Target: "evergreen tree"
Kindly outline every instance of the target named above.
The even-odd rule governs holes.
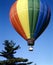
[[[3,44],[4,45],[4,49],[1,53],[0,51],[0,56],[5,57],[7,60],[0,61],[0,65],[28,65],[32,63],[33,62],[28,62],[28,59],[20,58],[13,57],[15,56],[13,55],[17,52],[15,51],[21,48],[20,47],[19,45],[15,47],[15,43],[12,41],[5,40]],[[22,63],[21,64],[21,62],[22,62]]]

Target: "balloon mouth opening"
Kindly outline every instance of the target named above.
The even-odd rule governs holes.
[[[29,50],[29,51],[33,51],[34,41],[36,40],[32,39],[28,39],[27,42],[28,42]]]

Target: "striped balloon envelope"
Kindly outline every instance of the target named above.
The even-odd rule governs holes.
[[[13,26],[18,33],[27,41],[29,46],[30,46],[29,50],[33,50],[34,41],[39,37],[46,28],[48,26],[51,14],[50,9],[47,4],[43,3],[39,0],[17,0],[12,6],[10,10],[10,19]]]

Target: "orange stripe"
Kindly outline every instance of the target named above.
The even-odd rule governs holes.
[[[15,2],[12,7],[10,11],[10,16],[11,22],[16,31],[26,40],[27,38],[24,32],[19,20],[18,15],[16,9],[16,2]]]

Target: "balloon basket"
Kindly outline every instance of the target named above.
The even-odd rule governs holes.
[[[34,41],[34,39],[29,39],[28,38],[27,43],[28,41],[29,51],[33,51]]]
[[[29,51],[33,51],[33,46],[29,46]]]

